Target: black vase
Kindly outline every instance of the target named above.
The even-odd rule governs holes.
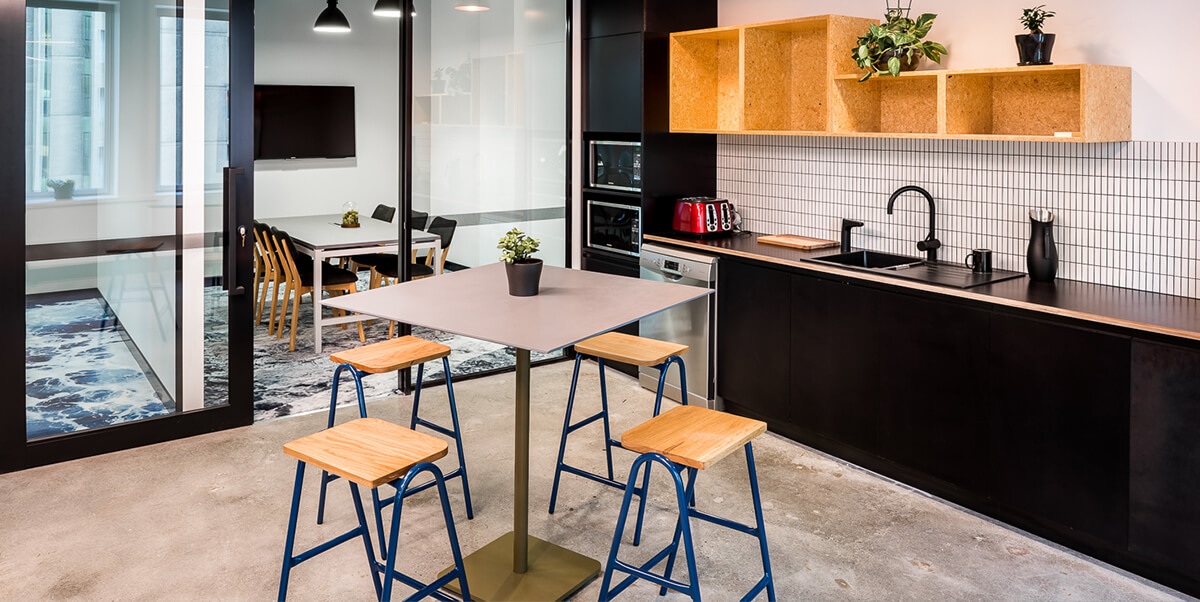
[[[1054,215],[1051,211],[1044,209],[1030,209],[1031,233],[1030,241],[1027,252],[1027,262],[1028,272],[1031,280],[1042,282],[1052,282],[1055,278],[1058,266],[1058,255],[1053,236],[1053,225]]]
[[[521,262],[505,263],[505,267],[510,295],[521,297],[534,296],[538,294],[543,262],[539,259],[531,259]]]
[[[1055,34],[1034,33],[1017,35],[1015,37],[1019,53],[1019,66],[1036,65],[1051,65],[1051,55],[1055,39]]]

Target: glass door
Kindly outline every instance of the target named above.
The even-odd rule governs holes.
[[[0,242],[25,255],[22,272],[8,262],[10,286],[0,296],[8,306],[0,330],[11,336],[21,324],[24,353],[1,356],[12,390],[3,411],[4,471],[250,423],[252,200],[252,0],[180,0],[174,5],[138,0],[91,2],[56,0],[0,0],[4,66],[0,125],[5,163],[21,165],[23,171],[2,181],[4,223],[24,225],[23,233]],[[19,52],[24,66],[15,71],[12,53]],[[24,393],[20,410],[15,402],[18,385]]]

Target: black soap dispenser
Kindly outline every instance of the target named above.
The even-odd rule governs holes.
[[[1053,236],[1053,222],[1055,217],[1054,213],[1047,209],[1031,209],[1029,213],[1031,225],[1031,232],[1030,241],[1027,252],[1027,265],[1030,278],[1035,281],[1044,282],[1052,282],[1055,278],[1058,266],[1058,255]]]

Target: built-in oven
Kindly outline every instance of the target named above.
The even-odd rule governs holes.
[[[630,141],[611,141],[591,140],[589,144],[589,152],[588,187],[593,188],[636,192],[640,192],[642,187],[642,178],[641,143]]]
[[[640,256],[641,238],[641,210],[639,206],[588,198],[586,202],[586,247],[593,249],[634,257]]]

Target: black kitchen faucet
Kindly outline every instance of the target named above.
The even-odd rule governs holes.
[[[929,218],[929,232],[925,239],[917,242],[918,250],[926,252],[928,261],[937,261],[937,249],[943,245],[935,236],[936,232],[936,211],[935,202],[931,194],[921,187],[910,185],[896,190],[889,199],[887,209],[889,215],[893,214],[894,203],[899,196],[906,192],[917,192],[923,195],[928,202]]]

